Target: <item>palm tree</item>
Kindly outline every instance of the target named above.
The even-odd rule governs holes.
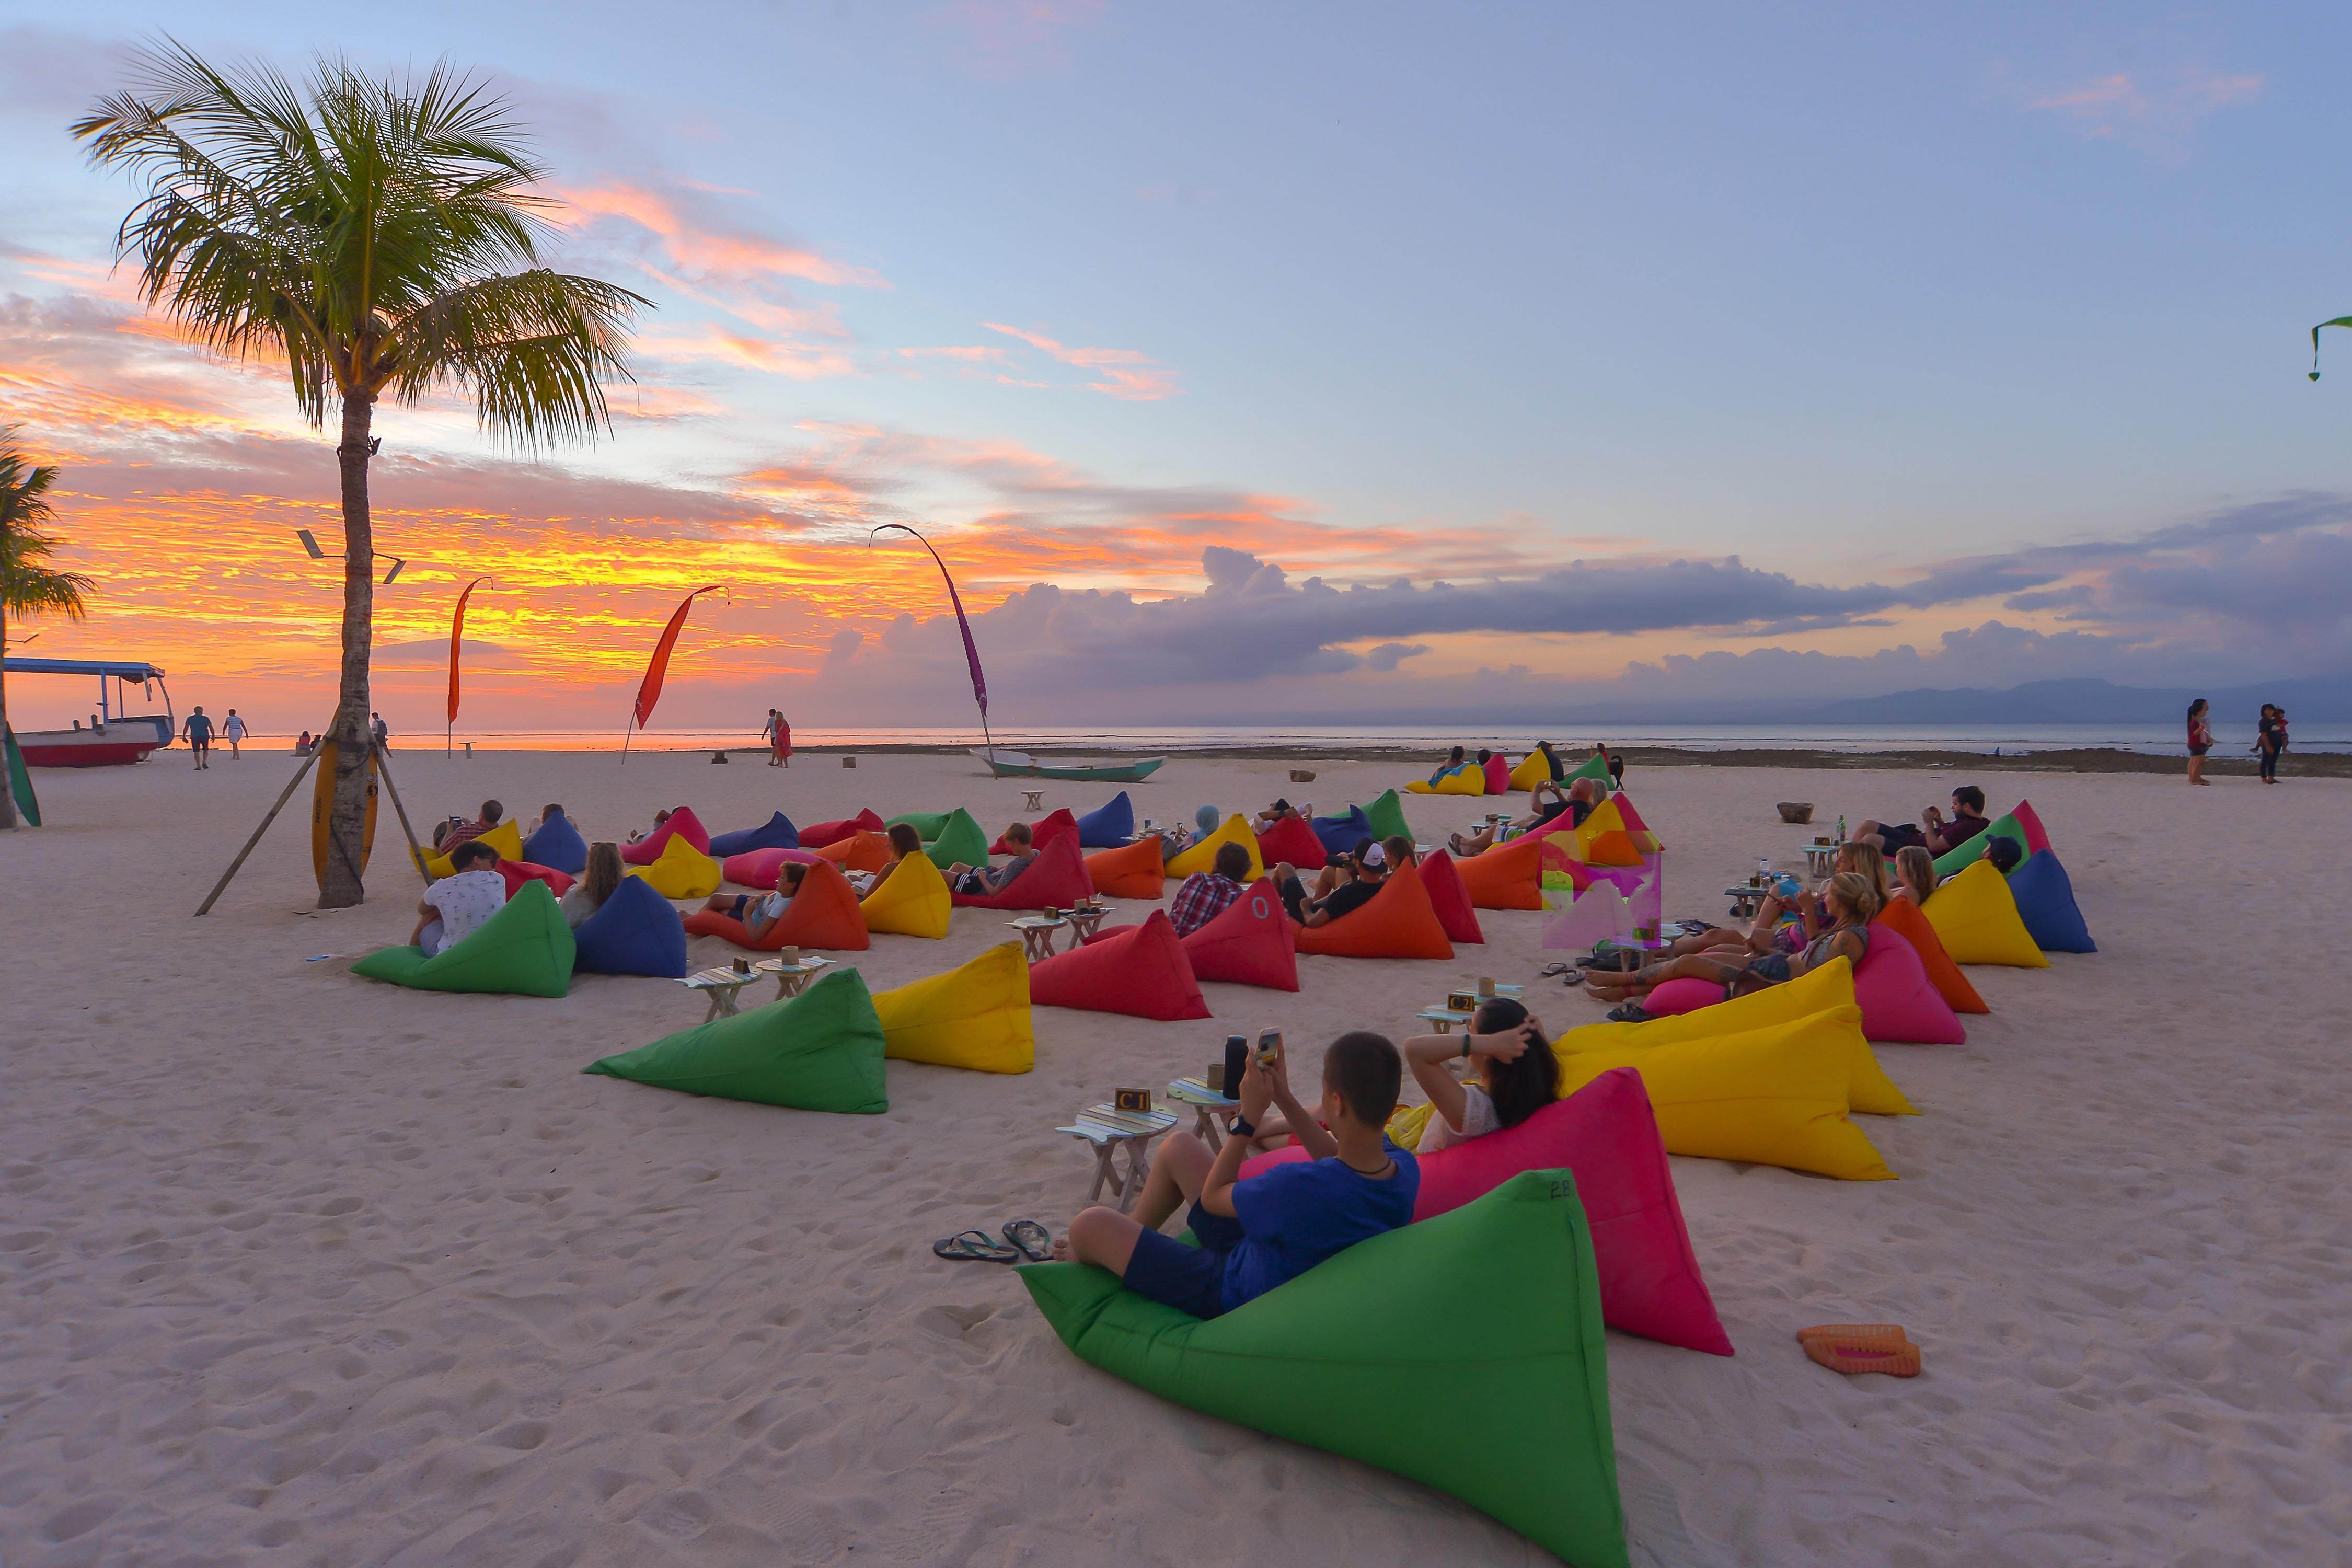
[[[299,406],[316,429],[337,405],[345,562],[340,700],[330,735],[338,744],[331,832],[338,846],[320,889],[320,908],[348,907],[364,897],[359,876],[367,773],[373,565],[369,486],[373,414],[382,397],[408,405],[444,390],[471,395],[481,427],[529,451],[609,430],[604,380],[626,377],[625,332],[642,297],[596,279],[557,273],[538,264],[550,202],[529,189],[542,176],[504,101],[439,64],[419,82],[373,81],[341,58],[320,58],[302,89],[262,64],[225,72],[173,41],[140,56],[132,89],[107,97],[71,130],[99,165],[125,168],[146,187],[117,234],[118,258],[137,259],[141,294],[195,340],[231,360],[286,364]]]
[[[48,567],[44,563],[58,542],[35,526],[55,516],[47,496],[58,473],[54,466],[32,466],[18,448],[19,426],[0,426],[0,735],[6,732],[5,666],[7,618],[55,613],[78,621],[86,615],[85,595],[95,587],[89,577]],[[0,830],[17,826],[14,792],[0,758]]]

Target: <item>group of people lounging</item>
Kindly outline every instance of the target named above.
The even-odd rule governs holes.
[[[506,820],[503,804],[495,798],[483,801],[475,818],[452,816],[435,826],[434,848],[451,861],[452,874],[432,882],[421,896],[410,942],[433,956],[473,932],[509,900],[506,879],[497,871],[499,857],[495,847],[478,840]],[[590,844],[583,871],[558,900],[568,925],[575,931],[607,900],[626,871],[616,843],[602,841]],[[518,829],[526,841],[550,821],[567,820],[563,805],[550,803],[529,826]]]
[[[1278,862],[1267,870],[1291,920],[1308,929],[1327,925],[1370,901],[1389,877],[1416,866],[1415,846],[1410,838],[1399,836],[1381,840],[1363,837],[1345,858],[1331,861],[1318,871],[1311,889],[1295,865]],[[1179,937],[1188,935],[1209,923],[1242,896],[1248,879],[1251,858],[1244,845],[1230,841],[1219,847],[1211,869],[1191,874],[1179,887],[1169,906],[1170,920]]]
[[[1467,834],[1456,832],[1449,837],[1449,852],[1457,859],[1475,857],[1497,845],[1553,824],[1561,815],[1568,815],[1571,826],[1580,826],[1603,798],[1600,784],[1591,778],[1579,778],[1564,786],[1557,780],[1537,782],[1530,791],[1531,812],[1522,816],[1496,823]]]
[[[1483,769],[1495,753],[1490,748],[1479,747],[1473,755],[1461,744],[1451,748],[1446,759],[1427,777],[1426,784],[1433,790],[1446,778],[1475,769]],[[1557,784],[1564,780],[1570,771],[1551,740],[1538,741],[1532,755],[1540,756],[1545,761],[1550,782]],[[1593,751],[1610,773],[1612,788],[1622,785],[1624,765],[1622,759],[1610,752],[1605,743],[1595,743]]]
[[[1276,1043],[1267,1060],[1253,1055],[1238,1086],[1239,1109],[1219,1150],[1191,1132],[1171,1132],[1160,1142],[1131,1214],[1098,1205],[1080,1211],[1051,1250],[1054,1257],[1103,1267],[1139,1295],[1205,1320],[1232,1311],[1362,1241],[1410,1223],[1420,1186],[1420,1156],[1518,1124],[1559,1098],[1559,1064],[1540,1024],[1517,1001],[1497,998],[1481,1006],[1467,1036],[1420,1035],[1398,1047],[1377,1032],[1349,1031],[1323,1052],[1318,1102],[1303,1103],[1290,1084],[1286,1050]],[[1415,1154],[1387,1136],[1407,1068],[1428,1097],[1431,1109]],[[1241,1179],[1243,1163],[1260,1149],[1286,1140],[1301,1144],[1311,1157]],[[1198,1246],[1188,1246],[1162,1233],[1160,1226],[1188,1204],[1187,1223]],[[1457,1079],[1450,1067],[1465,1067],[1472,1076]]]

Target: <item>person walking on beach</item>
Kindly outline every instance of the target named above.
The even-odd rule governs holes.
[[[223,737],[232,747],[232,760],[241,760],[241,742],[247,731],[247,726],[233,707],[228,710],[222,726]]]
[[[771,754],[768,765],[788,767],[792,749],[790,726],[779,710],[772,708],[769,711],[767,723],[761,732],[761,737],[771,742]]]
[[[372,712],[372,728],[374,743],[380,749],[388,751],[388,727],[379,712]]]
[[[2259,753],[2259,776],[2263,784],[2275,784],[2277,763],[2286,743],[2286,728],[2284,711],[2274,705],[2264,703],[2262,707],[2255,751]]]
[[[202,705],[194,706],[184,725],[184,734],[194,755],[194,767],[200,769],[208,768],[208,758],[214,726],[210,718],[205,715]]]
[[[2210,783],[2203,775],[2206,755],[2212,742],[2209,715],[2210,702],[2201,697],[2192,701],[2187,711],[2187,744],[2189,752],[2188,779],[2192,785],[2204,785]]]

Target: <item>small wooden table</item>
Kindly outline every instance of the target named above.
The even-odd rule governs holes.
[[[1733,900],[1729,913],[1732,918],[1738,920],[1750,919],[1758,912],[1763,900],[1772,890],[1769,888],[1760,888],[1750,885],[1742,885],[1726,889],[1726,894]]]
[[[1109,912],[1107,907],[1097,906],[1089,908],[1072,908],[1066,919],[1071,930],[1073,946],[1080,945],[1095,937],[1102,922]]]
[[[1442,1006],[1434,1006],[1422,1010],[1416,1016],[1420,1019],[1436,1025],[1435,1032],[1441,1036],[1448,1034],[1454,1026],[1458,1025],[1467,1030],[1475,1018],[1475,1012],[1459,1012]],[[1495,998],[1518,1000],[1523,997],[1525,987],[1520,984],[1498,983],[1495,988]]]
[[[765,960],[754,965],[755,973],[773,975],[778,984],[778,1000],[785,1000],[796,996],[834,961],[823,955],[804,955],[797,964],[787,965],[781,958]]]
[[[1050,920],[1031,916],[1004,923],[1023,935],[1024,945],[1024,958],[1031,963],[1040,962],[1055,955],[1054,933],[1067,927],[1069,921],[1058,919]]]
[[[1807,863],[1809,875],[1818,878],[1827,876],[1833,869],[1836,856],[1841,847],[1837,845],[1822,845],[1808,843],[1803,850]]]
[[[1024,795],[1024,810],[1031,812],[1042,811],[1042,797],[1045,790],[1040,789],[1024,789],[1021,792]]]
[[[762,978],[757,969],[749,973],[738,972],[729,966],[700,971],[683,978],[679,983],[688,988],[707,994],[709,1005],[704,1023],[724,1016],[736,1016],[740,1010],[738,998],[740,990]]]
[[[1237,1112],[1241,1107],[1238,1099],[1225,1097],[1197,1079],[1177,1079],[1167,1085],[1167,1097],[1171,1100],[1192,1107],[1195,1112],[1194,1132],[1205,1142],[1213,1152],[1221,1148],[1223,1138],[1223,1123],[1218,1112]]]
[[[1091,1142],[1097,1160],[1095,1179],[1087,1202],[1097,1201],[1107,1185],[1115,1192],[1118,1212],[1127,1213],[1139,1195],[1149,1173],[1149,1147],[1151,1141],[1173,1129],[1178,1118],[1172,1112],[1156,1110],[1148,1113],[1123,1112],[1106,1102],[1079,1112],[1074,1124],[1055,1129]],[[1121,1147],[1127,1150],[1126,1170],[1123,1175],[1115,1168],[1114,1158]]]

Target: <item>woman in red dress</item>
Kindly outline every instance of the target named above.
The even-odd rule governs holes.
[[[778,710],[771,709],[767,725],[763,728],[762,736],[771,740],[772,749],[769,766],[788,766],[792,750],[791,734],[788,722]]]

